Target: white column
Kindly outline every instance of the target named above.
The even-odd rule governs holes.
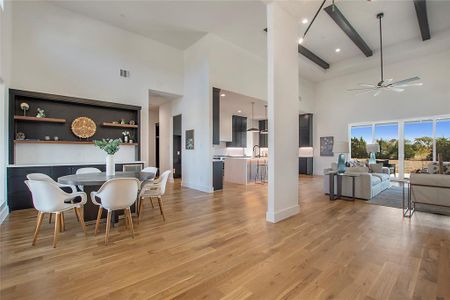
[[[298,197],[298,162],[299,112],[299,85],[298,62],[298,22],[293,16],[283,9],[279,3],[273,2],[267,4],[267,18],[268,32],[267,36],[268,54],[268,117],[269,141],[268,206],[266,216],[267,221],[275,223],[298,213],[299,212]]]

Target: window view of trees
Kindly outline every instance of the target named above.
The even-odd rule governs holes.
[[[429,162],[436,160],[438,154],[442,155],[444,161],[450,161],[450,119],[439,119],[435,121],[431,120],[411,121],[405,122],[403,127],[404,137],[404,176],[408,178],[410,173],[420,169],[426,168]],[[388,159],[390,164],[398,165],[399,154],[398,153],[399,146],[398,127],[398,123],[383,123],[373,125],[374,136],[372,136],[372,125],[356,126],[351,128],[351,157],[354,159],[366,160],[369,156],[366,150],[366,146],[374,141],[380,145],[380,152],[376,154],[377,159]],[[436,152],[436,158],[433,157],[433,142],[435,142]],[[433,139],[433,122],[435,122],[435,131]]]

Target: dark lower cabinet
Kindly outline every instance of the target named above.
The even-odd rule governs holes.
[[[7,198],[8,206],[10,211],[32,208],[33,204],[31,194],[25,183],[26,175],[32,173],[42,173],[47,175],[57,181],[59,177],[74,174],[79,168],[90,167],[97,168],[104,172],[105,170],[105,165],[98,164],[100,165],[79,165],[57,166],[27,167],[7,167]],[[116,171],[123,171],[123,164],[116,164]],[[143,164],[139,163],[129,163],[132,164]],[[65,191],[70,193],[70,189]]]
[[[223,189],[223,172],[224,162],[222,161],[213,161],[213,187],[214,191]]]

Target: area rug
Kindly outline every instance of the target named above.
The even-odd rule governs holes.
[[[402,188],[398,186],[392,186],[388,189],[387,189],[368,201],[369,204],[379,205],[384,206],[398,208],[402,208]],[[430,205],[418,204],[416,206],[416,210],[419,211],[434,213],[439,214],[450,215],[450,208],[433,206]],[[408,195],[407,192],[407,187],[405,187],[405,198],[406,200]]]

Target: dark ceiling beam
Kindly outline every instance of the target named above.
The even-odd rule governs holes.
[[[328,63],[322,59],[306,48],[300,45],[298,45],[298,52],[310,60],[318,65],[324,69],[328,69],[330,67],[329,63]],[[264,31],[267,32],[267,28],[264,28]]]
[[[367,44],[349,22],[335,4],[324,8],[324,9],[328,14],[344,32],[364,54],[367,58],[373,55],[373,52]]]
[[[421,34],[422,38],[423,41],[427,40],[431,38],[429,23],[428,24],[427,9],[426,0],[414,0],[414,4],[420,29]]]
[[[325,61],[306,48],[301,45],[298,45],[298,52],[310,60],[318,65],[324,69],[329,69],[330,65]]]

